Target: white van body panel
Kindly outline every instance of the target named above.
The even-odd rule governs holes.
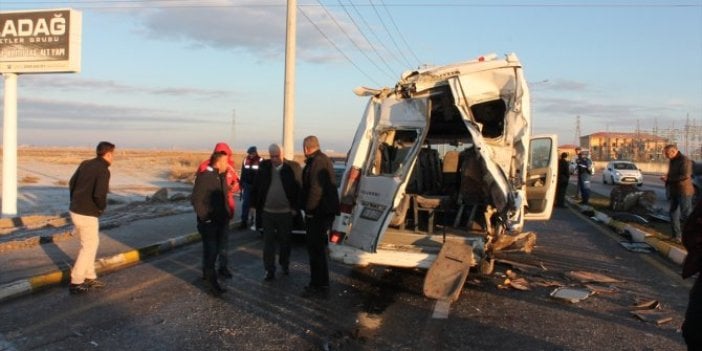
[[[495,243],[500,237],[518,234],[522,231],[524,219],[549,219],[553,203],[557,166],[555,136],[544,136],[540,143],[540,163],[535,167],[530,166],[530,97],[521,65],[515,55],[511,54],[504,59],[488,56],[466,62],[405,72],[393,89],[356,89],[361,95],[373,94],[355,135],[340,188],[341,215],[337,217],[332,227],[331,257],[344,262],[363,265],[368,264],[409,267],[427,267],[433,260],[444,242],[448,240],[468,241],[480,259],[491,255]]]

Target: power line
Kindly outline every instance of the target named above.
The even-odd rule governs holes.
[[[358,31],[363,37],[368,44],[369,44],[373,51],[383,63],[386,67],[391,76],[391,79],[394,79],[394,72],[390,66],[370,40],[368,38],[350,13],[345,5],[340,1],[342,0],[337,0],[342,8],[345,12]]]
[[[318,27],[316,23],[312,21],[309,17],[304,11],[303,9],[298,6],[298,9],[300,12],[315,28],[338,52],[350,63],[362,74],[371,81],[378,86],[381,85],[371,77],[365,72],[342,51],[323,31]]]
[[[685,8],[689,7],[700,8],[702,4],[696,1],[671,3],[666,1],[658,3],[592,3],[588,2],[576,3],[556,3],[548,4],[540,2],[532,3],[507,3],[503,4],[477,3],[467,1],[462,3],[452,2],[447,3],[437,2],[413,3],[401,3],[383,4],[388,7],[462,7],[485,8],[606,8],[674,8],[678,7]],[[3,5],[81,5],[104,4],[155,4],[162,3],[172,5],[183,5],[189,7],[283,7],[287,6],[277,1],[265,4],[257,3],[234,3],[222,4],[221,1],[212,0],[98,0],[65,1],[61,0],[53,1],[45,0],[43,1],[3,1]],[[373,7],[373,3],[354,5],[361,7]],[[299,7],[319,6],[311,4],[298,4]],[[180,7],[178,6],[155,6],[159,7]]]
[[[401,51],[399,47],[394,39],[393,35],[391,34],[382,18],[377,10],[375,4],[373,4],[372,0],[369,0],[369,4],[370,3],[372,7],[383,27],[387,33],[391,41],[397,50],[399,56],[402,57],[407,65],[406,67],[408,68],[412,67],[411,63],[402,55],[401,56]]]
[[[385,44],[383,40],[381,40],[376,31],[372,29],[372,28],[366,20],[362,13],[358,10],[357,5],[350,1],[350,5],[361,19],[365,25],[373,35],[383,48],[391,57],[394,60],[400,62],[394,55],[392,51]],[[385,62],[388,67],[391,71],[403,71],[401,70],[407,67],[401,67],[397,70],[393,70],[387,63],[388,62],[381,58],[383,62]]]
[[[335,18],[331,12],[318,0],[317,1],[325,12],[332,20],[336,25],[346,36],[361,53],[380,71],[383,72],[382,68],[373,60],[369,57],[367,53],[359,46],[351,36],[339,23]],[[390,79],[392,80],[392,75],[389,75]]]
[[[388,15],[389,18],[395,29],[404,43],[408,50],[412,55],[415,59],[418,67],[421,63],[422,63],[417,56],[410,46],[407,42],[404,36],[400,30],[399,29],[392,15],[382,0],[379,0],[379,1],[385,10]]]

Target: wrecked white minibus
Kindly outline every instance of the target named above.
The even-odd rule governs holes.
[[[460,263],[464,271],[460,284],[465,280],[469,266],[479,265],[484,274],[492,272],[495,252],[518,244],[527,251],[535,242],[535,233],[522,233],[524,220],[546,220],[551,216],[557,176],[557,141],[555,135],[532,137],[529,92],[520,62],[514,53],[501,59],[494,54],[466,62],[405,72],[393,88],[376,89],[357,88],[354,93],[371,98],[355,134],[339,189],[341,213],[335,220],[330,233],[330,257],[348,264],[430,268],[440,256]],[[448,245],[461,245],[463,252],[439,254]],[[459,260],[450,255],[468,258]],[[445,267],[438,272],[452,270]]]

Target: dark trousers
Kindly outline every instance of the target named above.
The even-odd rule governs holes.
[[[262,215],[263,235],[264,240],[263,257],[264,267],[267,272],[276,272],[275,264],[276,244],[279,248],[279,264],[285,271],[289,267],[291,248],[290,241],[292,226],[292,213],[273,213],[264,211]]]
[[[228,249],[229,235],[226,224],[223,229],[222,234],[217,236],[218,243],[217,246],[217,259],[219,268],[228,268]]]
[[[214,222],[208,223],[199,222],[197,226],[198,231],[201,235],[203,247],[203,274],[206,279],[216,279],[215,268],[215,262],[221,251],[220,245],[224,239],[222,237],[226,235],[227,225],[215,223]],[[226,248],[225,253],[222,257],[226,257]]]
[[[242,188],[241,211],[241,221],[248,223],[250,208],[251,196],[253,185],[246,183],[241,183]]]
[[[689,351],[698,351],[702,350],[702,274],[699,274],[690,292],[689,301],[685,316],[685,320],[682,326],[682,333]]]
[[[310,286],[317,287],[329,287],[328,250],[328,233],[334,219],[333,215],[317,216],[307,218],[306,227],[306,244],[309,257],[310,273],[311,277]]]
[[[565,206],[565,197],[567,189],[568,184],[568,180],[564,182],[559,182],[557,183],[556,196],[556,206],[562,207]]]

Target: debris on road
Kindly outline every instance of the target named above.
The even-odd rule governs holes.
[[[593,295],[610,295],[614,294],[618,292],[618,288],[609,286],[604,286],[592,284],[585,284],[585,287],[591,291]]]
[[[550,296],[554,298],[564,300],[572,303],[576,303],[589,297],[592,294],[587,290],[565,287],[555,288],[551,293]]]
[[[654,323],[658,325],[664,324],[672,321],[671,313],[653,309],[655,310],[647,310],[631,311],[632,315],[645,322],[649,322]]]
[[[621,241],[620,244],[621,245],[629,251],[639,253],[650,253],[654,252],[654,248],[650,245],[648,243],[642,242],[635,242]]]
[[[619,283],[623,281],[616,279],[610,277],[603,274],[591,272],[583,271],[570,271],[565,274],[570,278],[581,281],[583,283],[593,282],[602,283]]]

